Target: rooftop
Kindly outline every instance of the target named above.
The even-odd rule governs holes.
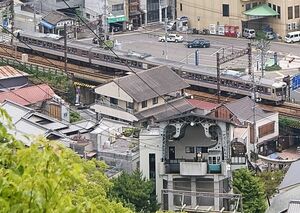
[[[40,85],[39,85],[27,87],[22,88],[11,91],[4,92],[0,93],[0,103],[2,103],[6,100],[10,100],[11,101],[19,104],[23,106],[25,106],[37,103],[42,101],[51,99],[55,94],[53,90],[46,84],[42,84]]]
[[[1,79],[6,79],[18,77],[23,77],[21,76],[25,77],[29,75],[26,73],[16,69],[10,66],[0,66],[0,79],[3,80]]]
[[[142,71],[123,77],[114,80],[114,82],[122,88],[128,95],[132,97],[135,101],[140,102],[147,100],[176,91],[189,87],[189,84],[187,83],[174,72],[166,66],[160,66],[154,68]]]
[[[296,160],[298,161],[293,162],[289,168],[286,174],[285,175],[283,180],[279,186],[280,191],[282,189],[284,189],[293,186],[297,184],[300,184],[300,177],[298,173],[296,172],[300,170],[300,160]]]
[[[199,100],[193,99],[188,99],[188,102],[193,106],[200,109],[209,110],[215,109],[218,105],[219,107],[219,104],[211,103],[212,102],[207,102]]]
[[[72,20],[72,18],[68,16],[61,12],[56,11],[52,11],[50,12],[42,18],[45,21],[53,25],[55,25],[59,22],[65,20]]]

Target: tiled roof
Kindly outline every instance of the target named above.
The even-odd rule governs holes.
[[[242,122],[247,121],[252,122],[253,120],[253,110],[254,102],[250,98],[246,96],[246,97],[230,102],[224,105],[227,109],[231,111],[234,115],[236,115],[238,119]],[[273,113],[268,113],[264,111],[256,105],[255,111],[256,113],[256,119],[260,119],[265,118],[271,115]]]
[[[199,100],[193,99],[188,99],[188,102],[193,106],[200,109],[209,110],[215,109],[219,104],[211,103],[212,102],[207,102]]]
[[[288,187],[293,186],[297,184],[300,184],[300,177],[298,173],[298,172],[300,169],[300,160],[296,160],[298,161],[293,162],[289,168],[286,174],[285,175],[283,180],[279,186],[279,189],[283,189]]]
[[[185,82],[185,81],[169,68],[166,66],[161,66],[150,69],[142,71],[123,77],[114,80],[114,82],[122,88],[128,95],[132,97],[135,101],[140,102],[154,98],[159,96],[164,95],[189,87],[189,84]]]
[[[19,70],[16,69],[10,66],[0,66],[0,79],[6,79],[11,78],[24,76],[28,76],[28,74]]]
[[[58,22],[66,20],[72,20],[72,18],[68,16],[61,12],[55,11],[51,11],[51,12],[47,14],[47,15],[42,18],[45,21],[53,25],[56,25]]]
[[[25,106],[37,103],[46,100],[51,99],[55,94],[53,90],[47,85],[46,84],[42,84],[40,85],[27,87],[5,92],[0,93],[0,101],[1,103],[5,101],[5,100],[9,100],[17,103],[21,105]]]

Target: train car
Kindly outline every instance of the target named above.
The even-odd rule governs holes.
[[[122,52],[117,52],[118,57],[110,51],[99,48],[97,45],[87,44],[80,42],[68,41],[67,48],[67,57],[69,62],[80,65],[98,68],[104,71],[117,72],[122,72],[124,73],[130,71],[137,71],[151,68],[157,66],[153,64],[145,61],[144,58],[150,55],[145,54]],[[59,60],[63,60],[64,54],[64,44],[62,38],[52,37],[46,34],[38,33],[18,33],[18,42],[16,43],[18,50],[29,53],[34,54],[34,52],[46,57]]]
[[[199,67],[191,65],[184,65],[178,68],[175,68],[175,71],[191,85],[196,87],[217,90],[217,79],[216,68],[208,67]],[[220,89],[223,93],[226,92],[232,95],[251,96],[253,95],[253,89],[252,76],[242,73],[236,71],[228,70],[221,70],[220,81]],[[276,82],[276,81],[264,78],[259,78],[255,77],[255,85],[256,99],[265,103],[269,103],[279,105],[283,103],[286,99],[286,94],[287,86],[285,82]]]

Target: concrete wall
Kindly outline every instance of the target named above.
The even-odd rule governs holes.
[[[115,83],[113,82],[111,82],[109,83],[96,88],[95,91],[97,94],[109,97],[117,98],[116,99],[125,101],[129,102],[133,102],[133,99],[123,90]]]
[[[142,103],[137,103],[137,110],[138,112],[141,111],[151,108],[164,104],[165,104],[165,102],[163,98],[162,97],[158,97],[158,102],[157,104],[153,104],[153,100],[152,99],[148,100],[147,101],[147,107],[143,108],[142,107]]]

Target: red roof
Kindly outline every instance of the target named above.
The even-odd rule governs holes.
[[[10,66],[0,66],[0,79],[5,79],[10,78],[19,77],[23,76],[26,77],[29,75],[26,73],[21,71],[14,68]]]
[[[46,100],[51,99],[55,94],[53,90],[46,84],[42,84],[40,85],[33,86],[12,90],[14,91],[9,91],[0,93],[0,101],[2,104],[5,100],[9,100],[24,106],[33,104]]]
[[[188,99],[188,102],[193,106],[197,108],[207,110],[211,110],[217,107],[219,104],[208,102],[203,101],[199,100],[192,99]]]

